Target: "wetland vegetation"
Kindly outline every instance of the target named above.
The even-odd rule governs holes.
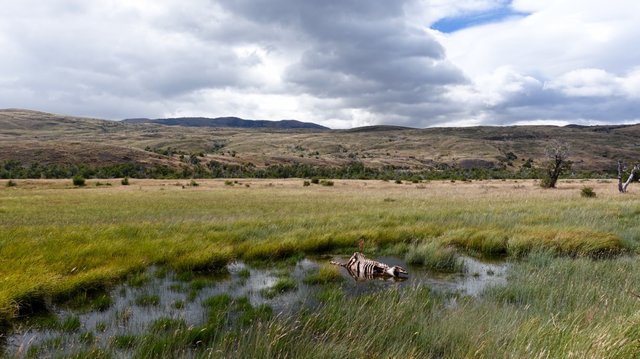
[[[0,312],[5,340],[12,331],[32,325],[66,333],[77,343],[66,354],[79,357],[166,356],[307,357],[319,353],[325,357],[361,356],[408,357],[634,357],[640,349],[640,299],[640,265],[636,259],[640,241],[640,197],[632,191],[621,196],[611,181],[560,181],[557,189],[545,190],[532,181],[502,181],[394,183],[381,181],[333,180],[334,186],[303,185],[303,180],[240,180],[233,187],[220,180],[199,180],[196,187],[186,181],[134,180],[126,187],[117,180],[100,180],[112,186],[97,186],[89,179],[84,187],[74,187],[69,180],[14,180],[15,186],[0,186]],[[494,275],[493,269],[472,269],[462,255],[497,259],[510,263],[506,283],[476,291],[440,290],[426,282],[410,285],[388,285],[379,290],[350,295],[346,288],[353,283],[322,263],[295,275],[288,275],[302,258],[320,254],[351,255],[362,238],[365,242],[364,252],[373,257],[390,256],[401,260],[426,273],[460,273],[466,278]],[[87,313],[102,313],[118,307],[118,320],[127,321],[135,315],[120,307],[118,283],[124,285],[127,303],[151,312],[158,309],[180,311],[199,303],[202,321],[191,322],[179,316],[160,316],[134,332],[113,334],[107,342],[99,338],[113,325],[103,319],[88,326],[81,314],[51,316],[54,306],[84,305]],[[269,267],[274,279],[251,293],[234,295],[214,279],[204,275],[229,276],[239,289],[260,278],[255,269]],[[287,311],[277,304],[309,287],[317,288],[310,296],[316,304]],[[6,355],[34,356],[65,345],[65,341],[54,335],[37,349],[8,351]],[[164,278],[172,279],[165,290],[176,295],[171,301],[164,294],[146,289]],[[580,192],[586,185],[599,195],[585,199]],[[234,261],[247,262],[249,268],[229,268]]]

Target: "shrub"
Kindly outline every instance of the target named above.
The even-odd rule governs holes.
[[[17,186],[17,183],[12,180],[10,180],[6,183],[6,187],[13,187]]]
[[[320,181],[319,178],[312,178],[311,181],[312,184],[319,184]]]
[[[199,184],[193,179],[191,179],[190,184],[190,186],[195,187],[199,186]]]
[[[121,181],[121,184],[124,185],[128,185],[130,184],[129,181],[128,177],[124,177]]]
[[[80,186],[78,187],[85,186],[86,181],[84,177],[80,175],[77,175],[73,177],[72,181],[74,186]]]
[[[320,180],[320,185],[325,186],[334,186],[334,182],[329,180],[322,180],[321,182]]]
[[[234,184],[234,182],[229,180],[227,180],[223,183],[227,186],[233,186]]]
[[[545,188],[551,188],[555,186],[555,184],[554,183],[552,187],[552,180],[550,177],[546,176],[544,176],[540,181],[539,183],[540,187]]]
[[[588,187],[586,186],[581,189],[581,195],[582,197],[591,198],[596,197],[596,193],[594,191],[592,187]]]
[[[303,183],[303,186],[306,187],[311,185],[311,184],[310,182],[305,180]]]
[[[394,181],[396,182],[394,183],[398,184],[402,184],[403,183],[402,180],[398,179]]]

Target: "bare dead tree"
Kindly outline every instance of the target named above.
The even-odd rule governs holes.
[[[546,160],[544,164],[544,176],[541,181],[541,186],[544,188],[555,188],[558,179],[563,172],[570,170],[571,166],[571,161],[568,160],[569,154],[569,149],[566,143],[558,140],[554,140],[549,143],[548,148],[545,148],[545,154]]]
[[[622,161],[618,161],[618,188],[620,193],[626,193],[628,187],[631,182],[638,178],[638,173],[640,170],[640,164],[636,164],[631,170],[630,174],[626,181],[625,180],[624,185],[622,181],[623,172],[624,168],[623,167]]]

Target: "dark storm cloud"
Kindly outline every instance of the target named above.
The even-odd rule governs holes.
[[[288,29],[299,33],[304,40],[301,58],[289,66],[284,75],[284,79],[296,92],[300,91],[321,98],[339,99],[342,106],[363,109],[383,115],[404,116],[402,104],[418,104],[429,108],[431,100],[444,85],[463,83],[465,80],[461,72],[446,60],[443,47],[422,28],[406,23],[405,15],[405,1],[343,1],[295,2],[281,1],[234,1],[225,5],[232,11],[246,19]]]

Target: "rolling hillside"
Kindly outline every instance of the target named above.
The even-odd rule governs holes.
[[[73,117],[25,110],[0,110],[0,163],[11,161],[11,166],[67,166],[82,165],[90,167],[134,165],[140,168],[163,168],[172,171],[182,171],[186,177],[195,170],[206,171],[224,166],[264,169],[279,165],[288,166],[301,165],[323,168],[336,168],[357,164],[376,169],[392,168],[398,171],[418,171],[448,168],[471,169],[502,169],[512,172],[519,171],[523,166],[536,165],[543,159],[545,146],[553,139],[561,139],[569,145],[575,171],[614,172],[617,158],[629,163],[637,161],[640,144],[640,125],[608,126],[530,126],[415,129],[391,126],[374,126],[345,130],[305,129],[205,127],[159,125],[153,122],[132,123]]]

